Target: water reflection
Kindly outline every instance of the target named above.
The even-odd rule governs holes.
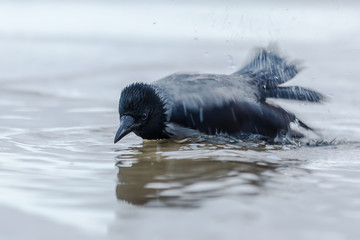
[[[265,183],[269,181],[279,167],[283,167],[287,164],[281,161],[281,166],[274,158],[273,151],[283,146],[269,146],[265,144],[255,143],[222,144],[202,143],[190,143],[146,141],[142,145],[130,148],[117,156],[118,176],[118,183],[116,189],[116,195],[118,199],[136,205],[193,207],[198,206],[202,200],[225,195],[235,195],[252,196],[258,194],[263,188]]]

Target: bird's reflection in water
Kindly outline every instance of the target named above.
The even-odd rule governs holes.
[[[202,200],[225,195],[235,195],[252,196],[259,193],[267,180],[275,173],[280,163],[267,162],[266,157],[275,147],[264,144],[222,144],[185,142],[180,143],[172,141],[144,141],[143,145],[131,148],[127,151],[117,156],[118,176],[118,183],[116,189],[116,195],[119,200],[123,200],[134,205],[163,206],[194,207],[198,206]]]

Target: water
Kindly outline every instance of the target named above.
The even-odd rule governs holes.
[[[197,239],[358,239],[360,235],[358,228],[360,217],[360,110],[358,61],[360,57],[358,21],[358,6],[351,2],[327,2],[311,9],[303,5],[262,5],[258,13],[256,5],[237,6],[236,1],[207,3],[199,2],[194,6],[171,1],[158,3],[161,8],[154,6],[110,3],[106,4],[95,1],[75,4],[70,2],[5,2],[0,2],[0,180],[0,239]],[[298,145],[288,144],[267,144],[260,141],[244,142],[223,138],[204,137],[172,141],[144,141],[131,134],[115,145],[111,142],[118,127],[117,102],[121,89],[128,84],[137,81],[151,82],[173,72],[190,71],[230,73],[245,61],[252,47],[265,45],[275,39],[286,56],[303,60],[306,68],[290,83],[315,89],[327,95],[328,102],[318,105],[281,101],[275,102],[297,114],[299,118],[318,130],[320,136],[312,136]],[[138,16],[137,22],[132,20],[132,16]]]

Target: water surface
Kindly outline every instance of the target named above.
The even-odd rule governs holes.
[[[3,13],[0,28],[0,212],[0,239],[129,239],[289,239],[359,239],[358,224],[360,220],[360,99],[358,94],[360,74],[358,68],[360,57],[357,5],[351,2],[333,2],[325,8],[291,5],[276,7],[264,5],[259,13],[252,4],[240,8],[232,1],[224,5],[214,2],[204,7],[199,2],[193,9],[190,4],[177,5],[171,2],[161,6],[169,11],[163,16],[158,8],[150,7],[155,13],[146,13],[145,8],[134,5],[102,4],[94,1],[81,11],[82,21],[76,22],[76,12],[82,6],[71,3],[39,4],[1,3]],[[277,40],[281,49],[290,57],[302,59],[306,68],[290,83],[316,89],[328,96],[328,102],[318,105],[281,101],[275,103],[293,112],[302,120],[317,129],[319,135],[309,134],[308,138],[297,144],[270,144],[259,141],[245,142],[233,139],[205,137],[171,141],[144,141],[134,135],[129,135],[115,145],[111,142],[118,127],[117,102],[121,89],[130,83],[137,81],[151,82],[174,72],[187,71],[230,73],[243,63],[252,47],[266,44],[271,40]],[[122,19],[128,21],[132,15],[118,16],[116,9],[121,12],[132,11],[141,17],[134,26],[121,27]],[[43,18],[42,12],[51,13],[54,9],[71,10],[63,23],[58,14],[47,14],[49,25],[39,25]],[[177,23],[169,15],[192,19],[184,23],[175,36],[174,29],[166,33],[172,23]],[[17,19],[12,28],[3,23],[25,13],[39,18]],[[135,26],[146,28],[145,36]],[[190,10],[187,15],[183,16],[180,10]]]

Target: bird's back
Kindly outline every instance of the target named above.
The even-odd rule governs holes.
[[[203,107],[219,107],[231,101],[240,102],[240,101],[253,102],[257,102],[257,96],[258,91],[256,86],[250,84],[250,78],[246,76],[238,76],[214,74],[173,74],[157,81],[153,83],[158,89],[159,95],[163,97],[167,103],[169,108],[173,108],[177,104],[181,103],[185,108],[192,109],[199,109]]]

